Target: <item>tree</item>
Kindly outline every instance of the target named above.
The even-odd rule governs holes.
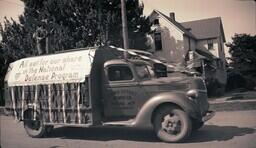
[[[235,34],[235,36],[231,38],[233,39],[232,43],[228,43],[227,46],[228,48],[229,46],[229,52],[231,56],[230,60],[231,60],[230,64],[228,65],[230,66],[232,70],[231,72],[233,73],[237,73],[241,74],[245,79],[247,79],[249,83],[250,81],[250,85],[255,85],[256,83],[256,35],[252,36],[247,34]]]
[[[143,17],[143,10],[144,6],[143,4],[139,4],[139,0],[127,0],[126,4],[128,28],[128,32],[129,42],[130,48],[143,49],[145,49],[144,50],[148,48],[146,44],[145,44],[147,40],[146,37],[146,32],[147,34],[150,30],[150,26],[149,21],[144,15]],[[121,15],[121,11],[120,0],[107,0],[103,1],[100,1],[100,7],[101,5],[100,12],[100,18],[102,18],[100,21],[104,29],[102,29],[106,32],[102,35],[104,36],[105,34],[105,40],[111,44],[117,46],[122,46],[123,42],[122,37]]]
[[[31,49],[36,49],[36,43],[35,32],[40,29],[45,30],[46,32],[46,36],[51,38],[49,42],[51,46],[50,48],[52,52],[55,51],[82,47],[93,46],[97,39],[99,32],[98,28],[97,19],[96,3],[92,0],[36,0],[38,1],[30,0],[24,0],[25,8],[24,14],[20,18],[20,22],[24,27],[26,31],[28,37],[32,46]]]
[[[4,100],[3,95],[4,97],[3,93],[4,95],[3,87],[4,89],[4,80],[5,70],[6,68],[4,67],[5,65],[4,53],[2,51],[2,46],[0,43],[0,68],[1,66],[0,73],[0,106],[4,104]]]
[[[25,6],[24,13],[19,18],[20,24],[14,21],[5,20],[4,29],[2,32],[3,38],[2,42],[4,49],[13,50],[18,50],[20,55],[21,50],[24,55],[37,55],[38,53],[36,45],[37,39],[35,35],[38,30],[44,30],[49,40],[49,48],[52,52],[54,51],[98,45],[104,45],[109,44],[122,47],[121,15],[120,0],[96,0],[71,0],[23,0]],[[132,48],[146,49],[146,33],[149,32],[150,28],[149,22],[143,14],[143,4],[139,4],[139,0],[127,0],[127,12],[129,41]],[[20,38],[19,42],[14,44],[13,40],[9,39]],[[15,30],[17,33],[9,34],[10,30]]]
[[[5,18],[5,22],[4,23],[5,29],[3,29],[3,27],[0,23],[0,31],[2,39],[2,40],[0,43],[0,105],[3,105],[4,103],[3,97],[4,91],[3,92],[4,84],[4,80],[7,68],[8,68],[9,63],[13,62],[16,59],[18,59],[22,57],[25,57],[25,52],[22,50],[20,50],[22,45],[23,45],[24,38],[22,38],[24,31],[23,33],[23,28],[17,23],[13,20],[10,20],[10,21]]]

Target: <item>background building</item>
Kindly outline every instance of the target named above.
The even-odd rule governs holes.
[[[226,71],[226,62],[224,50],[225,36],[221,18],[219,17],[180,23],[175,20],[175,13],[170,13],[170,16],[166,16],[166,15],[157,10],[153,10],[153,12],[149,15],[149,19],[152,24],[150,36],[151,40],[150,44],[151,48],[150,51],[155,55],[159,57],[164,59],[168,63],[178,65],[183,65],[197,70],[202,73],[202,75],[206,80],[208,87],[213,88],[208,92],[211,94],[220,94],[224,92],[226,83],[227,76]]]

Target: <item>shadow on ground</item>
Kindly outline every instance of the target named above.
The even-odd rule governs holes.
[[[187,143],[207,142],[214,141],[226,141],[232,139],[236,136],[243,136],[247,134],[250,134],[255,133],[256,130],[252,128],[241,127],[231,126],[222,126],[210,125],[206,125],[201,129],[193,133],[192,133],[191,137],[187,140]]]
[[[156,136],[153,130],[149,129],[139,129],[123,127],[109,127],[87,128],[67,127],[61,127],[59,128],[54,128],[54,129],[48,137],[49,138],[53,138],[74,139],[88,140],[103,141],[120,140],[137,141],[158,142],[160,141]]]
[[[88,128],[60,127],[58,128],[54,128],[54,129],[51,134],[48,138],[76,139],[87,140],[100,141],[123,140],[133,141],[154,142],[160,142],[160,141],[156,136],[153,130],[149,129],[139,129],[120,127],[108,127],[92,128]],[[185,143],[209,142],[212,141],[224,141],[229,140],[236,136],[243,136],[247,134],[250,134],[255,133],[255,129],[249,128],[244,128],[233,126],[223,126],[209,125],[205,125],[203,128],[191,134],[191,136]]]

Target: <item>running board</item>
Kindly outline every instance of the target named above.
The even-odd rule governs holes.
[[[135,125],[135,120],[133,119],[129,119],[131,120],[122,121],[118,121],[106,122],[102,124],[105,126],[122,126],[131,127]]]

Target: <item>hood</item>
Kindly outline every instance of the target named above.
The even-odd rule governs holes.
[[[157,91],[172,91],[187,90],[188,88],[188,82],[190,78],[186,74],[178,73],[179,72],[171,74],[171,76],[165,77],[155,78],[150,80],[144,81],[141,84],[145,86],[151,86]]]

